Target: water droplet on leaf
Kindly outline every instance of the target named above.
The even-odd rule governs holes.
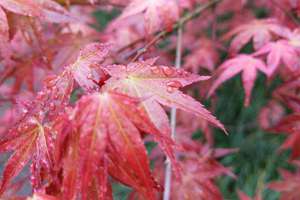
[[[175,81],[169,81],[167,84],[167,91],[169,92],[173,92],[183,86],[182,85],[179,81],[173,80]]]
[[[174,74],[175,70],[173,68],[165,66],[162,67],[164,73],[166,76],[170,76]]]
[[[93,74],[90,73],[87,75],[87,79],[92,80],[94,79]]]
[[[155,66],[151,66],[150,69],[153,74],[159,74],[160,72],[160,71],[159,67]]]
[[[54,111],[56,107],[54,103],[52,101],[49,105],[49,109],[52,111]]]

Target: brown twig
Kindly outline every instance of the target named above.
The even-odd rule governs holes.
[[[222,1],[223,0],[212,0],[207,3],[202,5],[202,6],[197,7],[194,11],[191,12],[179,19],[177,23],[173,25],[173,26],[172,30],[176,30],[177,29],[184,24],[200,14],[204,11]],[[157,43],[160,39],[169,34],[173,31],[162,30],[155,35],[153,39],[142,48],[140,48],[136,50],[130,55],[127,57],[130,57],[135,54],[136,54],[132,60],[133,61],[137,60],[140,56],[144,54],[151,46]],[[147,39],[144,37],[142,37],[131,43],[123,47],[116,52],[119,53],[120,53],[128,48],[129,48]]]
[[[94,6],[92,5],[97,6],[111,6],[119,8],[123,8],[127,6],[126,5],[114,3],[107,1],[100,2],[96,2],[93,4],[87,1],[77,0],[57,0],[58,3],[64,6],[70,7],[68,6],[73,5],[80,5],[84,6],[85,5]]]
[[[133,61],[137,60],[138,58],[146,52],[147,52],[148,49],[157,42],[168,33],[168,32],[164,30],[164,31],[161,32],[156,35],[150,42],[146,44],[143,48],[139,49],[138,50],[133,52],[135,54],[136,52],[136,54],[132,60]]]
[[[300,25],[300,23],[299,19],[298,19],[295,17],[288,11],[280,5],[277,1],[271,0],[270,1],[276,6],[286,15],[297,25]]]
[[[126,50],[127,49],[132,47],[139,43],[144,41],[145,39],[145,37],[141,37],[143,38],[140,38],[132,42],[127,45],[126,45],[123,47],[119,49],[118,49],[116,53],[120,53]]]

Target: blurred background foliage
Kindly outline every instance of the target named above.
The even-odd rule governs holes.
[[[261,191],[263,195],[263,199],[274,200],[279,199],[279,193],[267,189],[268,182],[279,179],[279,175],[277,169],[283,168],[288,169],[293,169],[288,163],[289,152],[277,152],[284,139],[284,136],[265,132],[260,128],[257,119],[258,114],[262,107],[266,105],[271,96],[273,89],[282,81],[276,80],[269,83],[264,76],[260,75],[256,82],[252,95],[252,101],[250,106],[246,108],[243,105],[244,95],[241,80],[239,76],[227,81],[217,92],[217,102],[215,115],[225,126],[229,132],[228,136],[219,130],[215,130],[215,147],[230,148],[239,148],[238,152],[227,156],[220,160],[225,166],[232,168],[231,169],[238,177],[236,180],[230,177],[223,176],[217,180],[218,184],[225,200],[233,200],[238,199],[236,192],[240,190],[253,197],[255,193]],[[93,14],[98,23],[95,27],[99,30],[103,30],[112,19],[120,13],[118,10],[99,10]],[[126,200],[131,190],[125,186],[114,182],[113,187],[114,199],[119,200]],[[268,14],[265,10],[260,8],[255,10],[255,15],[259,18],[264,17]],[[241,51],[244,53],[251,53],[253,49],[250,43]],[[194,139],[202,139],[201,131],[194,133]],[[230,14],[218,18],[218,20],[226,20],[230,19]],[[149,153],[154,146],[153,143],[146,143]],[[222,59],[226,59],[227,55],[224,52],[220,54]],[[207,100],[206,104],[209,105]]]

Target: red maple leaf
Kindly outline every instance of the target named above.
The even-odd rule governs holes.
[[[117,180],[132,187],[145,197],[149,199],[155,199],[155,192],[158,186],[152,177],[145,147],[140,134],[139,130],[154,134],[159,132],[149,119],[144,111],[138,107],[139,101],[129,96],[113,92],[104,92],[82,97],[78,102],[75,109],[75,115],[73,120],[75,124],[75,130],[72,134],[73,142],[65,163],[64,182],[63,190],[67,198],[71,199],[80,194],[83,199],[88,199],[89,191],[93,189],[93,184],[100,184],[94,188],[99,188],[99,197],[104,197],[107,190],[108,173]],[[77,191],[78,186],[81,190]]]
[[[245,95],[244,106],[248,106],[250,102],[250,98],[251,94],[257,74],[258,70],[266,74],[267,74],[267,70],[265,64],[260,60],[252,57],[252,56],[244,54],[240,54],[234,58],[228,60],[224,63],[217,69],[216,73],[218,76],[211,87],[208,93],[208,96],[211,96],[220,85],[224,82],[241,72],[242,72],[242,78]]]
[[[216,64],[219,60],[218,55],[218,53],[213,42],[205,38],[201,38],[201,40],[198,39],[197,44],[194,48],[191,49],[191,53],[185,57],[184,68],[194,73],[198,73],[202,68],[207,70],[210,72],[214,71]],[[191,42],[195,43],[195,40]]]
[[[105,44],[92,43],[82,50],[77,60],[71,65],[67,66],[63,72],[56,76],[48,77],[45,81],[45,86],[37,95],[34,101],[30,102],[28,106],[24,108],[23,116],[17,121],[15,125],[1,142],[0,147],[1,151],[13,150],[14,152],[8,161],[4,169],[0,192],[3,193],[11,179],[15,177],[30,160],[33,159],[32,167],[41,166],[34,171],[39,171],[34,175],[36,180],[38,178],[40,171],[43,165],[48,171],[51,167],[54,159],[52,154],[54,143],[52,139],[57,133],[52,129],[59,123],[63,123],[64,121],[62,117],[67,113],[70,95],[74,88],[74,79],[85,89],[93,88],[96,84],[88,75],[98,68],[93,68],[92,65],[101,62],[108,53],[108,46]],[[41,183],[37,184],[33,183],[33,187],[38,187]],[[78,76],[78,71],[85,72]]]
[[[284,179],[280,181],[275,181],[269,184],[269,188],[276,191],[280,192],[281,194],[280,200],[294,200],[299,198],[300,194],[300,176],[299,169],[296,173],[292,173],[286,170],[282,169],[280,171],[281,177]]]
[[[282,65],[284,65],[287,70],[291,73],[295,72],[299,67],[299,53],[294,46],[291,45],[288,41],[284,40],[279,40],[275,42],[270,42],[265,45],[253,54],[254,56],[258,56],[267,54],[267,72],[268,76],[272,76],[278,68]]]
[[[296,112],[300,110],[300,99],[299,94],[300,80],[298,76],[299,75],[299,71],[292,74],[289,74],[289,76],[284,78],[289,79],[284,83],[282,84],[277,88],[273,91],[273,97],[279,100],[284,103],[290,108]]]
[[[218,188],[215,184],[215,179],[223,175],[227,175],[234,178],[235,176],[231,171],[231,170],[225,167],[216,160],[217,158],[222,157],[228,154],[235,152],[237,150],[231,149],[212,149],[205,145],[195,141],[193,142],[197,143],[197,149],[187,149],[183,152],[178,154],[179,162],[183,169],[182,175],[182,179],[178,180],[172,177],[171,194],[171,199],[203,199],[222,200],[222,195]],[[164,183],[164,168],[163,168],[161,156],[155,157],[155,172],[160,181]]]
[[[272,19],[266,19],[258,20],[256,19],[246,24],[241,25],[227,33],[224,37],[224,39],[228,39],[232,37],[233,36],[235,36],[231,43],[230,47],[230,51],[233,53],[238,53],[240,49],[252,39],[254,44],[254,49],[257,50],[261,47],[273,39],[273,35],[282,37],[286,36],[289,32],[289,30],[283,26],[279,24],[278,20]]]
[[[176,21],[179,17],[179,10],[177,1],[173,0],[158,0],[154,1],[150,0],[134,0],[125,8],[122,14],[119,19],[120,20],[137,15],[143,13],[145,22],[145,27],[146,31],[150,34],[154,32],[159,30],[162,26],[167,27],[169,30],[172,29],[172,26]]]
[[[290,149],[292,150],[291,159],[295,159],[299,157],[300,155],[300,115],[296,113],[287,116],[280,121],[276,126],[270,129],[271,131],[275,131],[277,133],[283,133],[287,135],[287,139],[285,141],[281,146],[280,149]]]
[[[127,93],[128,95],[144,99],[143,105],[149,114],[150,117],[157,126],[158,127],[169,127],[164,121],[161,116],[165,116],[163,110],[159,104],[177,108],[187,112],[190,112],[210,122],[221,129],[225,130],[222,124],[211,115],[209,111],[204,108],[201,104],[189,96],[181,92],[179,88],[186,86],[198,81],[207,79],[210,77],[192,74],[183,70],[173,68],[166,66],[153,65],[154,61],[146,60],[148,61],[132,63],[126,66],[122,65],[114,65],[106,66],[105,68],[112,77],[106,83],[108,88],[116,89],[123,92]],[[156,112],[150,112],[154,111],[154,108]],[[153,115],[158,117],[151,116]]]
[[[284,107],[276,101],[274,100],[270,100],[267,105],[263,107],[260,111],[258,118],[259,123],[262,128],[266,130],[273,127],[277,125],[277,123],[281,120],[285,113]]]
[[[75,22],[75,18],[65,9],[59,4],[54,1],[50,0],[37,1],[33,0],[6,0],[0,2],[0,6],[11,12],[22,15],[30,16],[33,17],[37,17],[43,20],[45,20],[51,22],[60,23],[71,22]]]

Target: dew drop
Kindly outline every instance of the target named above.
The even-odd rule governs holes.
[[[155,66],[151,66],[150,69],[153,74],[159,74],[160,72],[160,71],[159,67]]]
[[[122,65],[121,68],[121,70],[126,70],[127,69],[125,65]]]
[[[173,75],[175,71],[174,70],[173,68],[165,66],[163,66],[162,69],[163,69],[163,73],[167,76],[169,76]]]
[[[35,176],[30,176],[30,180],[33,186],[34,185],[36,184],[36,180]]]
[[[87,75],[87,79],[92,80],[94,79],[93,75],[90,73]]]
[[[56,107],[54,103],[52,101],[49,105],[49,109],[52,111],[54,111]]]
[[[183,76],[187,77],[189,74],[188,72],[184,71],[183,72]]]
[[[181,76],[182,74],[183,76],[183,70],[178,69],[177,68],[176,73]]]
[[[52,91],[55,93],[58,92],[58,88],[57,85],[54,85],[51,90]]]
[[[55,99],[53,100],[58,100],[60,96],[57,92],[56,94],[54,94],[53,98]]]
[[[46,167],[50,166],[47,164],[49,164],[46,158],[42,158],[41,161],[42,165],[46,166]]]
[[[49,149],[52,150],[54,149],[54,144],[55,143],[51,142],[49,144]]]
[[[54,130],[52,135],[51,136],[52,139],[55,140],[58,134],[59,133],[55,130]]]
[[[102,193],[106,193],[107,189],[106,185],[102,185],[100,188],[100,190]]]
[[[39,99],[41,99],[45,97],[45,93],[42,89],[42,91],[38,92],[37,97]]]
[[[37,115],[39,119],[43,118],[45,113],[43,112],[45,111],[40,111],[42,110],[38,111]]]
[[[23,165],[24,167],[26,163],[23,161],[22,161],[18,164],[23,167]]]
[[[28,109],[23,107],[21,110],[21,111],[24,115],[28,113]]]
[[[27,121],[27,123],[32,125],[35,124],[36,124],[36,120],[35,119],[31,117],[31,119],[30,117]]]
[[[123,104],[128,105],[130,105],[131,102],[127,100],[125,100],[124,99]]]
[[[167,91],[169,92],[173,92],[179,88],[183,86],[182,85],[179,81],[174,80],[176,81],[169,81],[167,84]]]

